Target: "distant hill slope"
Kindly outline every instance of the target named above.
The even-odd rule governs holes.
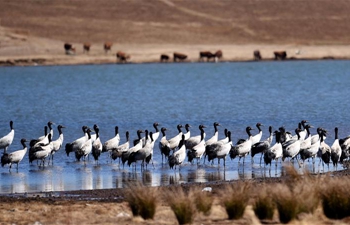
[[[79,43],[86,42],[103,42],[107,41],[124,44],[247,44],[251,43],[282,44],[350,44],[350,1],[344,0],[311,0],[307,1],[295,0],[239,0],[235,1],[217,0],[103,0],[81,0],[77,1],[63,0],[48,1],[40,0],[0,0],[0,26],[13,29],[18,33],[62,41],[66,41]]]

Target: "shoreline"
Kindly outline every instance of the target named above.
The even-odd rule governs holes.
[[[251,43],[239,44],[235,43],[231,44],[182,44],[140,44],[136,43],[130,44],[119,44],[113,43],[111,50],[106,53],[103,48],[103,43],[92,43],[90,51],[84,54],[83,43],[72,43],[75,49],[75,54],[67,55],[64,49],[64,43],[61,41],[30,36],[17,35],[15,39],[4,43],[0,48],[0,66],[18,66],[57,65],[88,65],[111,64],[124,64],[121,62],[117,61],[116,53],[121,50],[131,57],[127,61],[128,64],[160,63],[160,56],[163,54],[169,55],[169,59],[166,63],[173,63],[173,53],[176,52],[187,55],[187,59],[179,62],[189,63],[200,62],[199,57],[199,52],[206,51],[214,52],[221,50],[223,55],[219,62],[250,62],[254,61],[254,51],[258,50],[263,58],[259,61],[275,61],[274,51],[286,51],[286,59],[281,61],[304,60],[350,60],[350,45],[343,44],[335,45],[313,45],[285,44],[267,44]],[[207,63],[205,58],[202,62]],[[25,41],[15,41],[25,39]],[[2,31],[0,28],[0,37]],[[213,58],[210,62],[214,62]]]
[[[114,64],[118,65],[129,64],[156,64],[185,63],[237,63],[242,62],[246,63],[255,62],[291,61],[319,61],[342,60],[350,60],[350,57],[341,57],[325,56],[320,58],[314,57],[316,58],[288,58],[284,60],[276,60],[272,58],[264,59],[260,60],[248,59],[242,59],[234,60],[236,59],[228,60],[221,60],[216,62],[208,61],[210,62],[202,61],[188,61],[190,60],[179,62],[171,62],[173,61],[165,62],[161,62],[158,60],[154,60],[134,61],[123,63],[116,60],[96,59],[86,61],[84,60],[69,60],[57,58],[58,59],[46,58],[20,58],[0,59],[0,67],[5,67],[24,66],[28,67],[33,66],[58,66],[81,65],[109,65]]]
[[[14,199],[18,200],[35,199],[45,199],[66,200],[83,201],[122,202],[125,200],[123,196],[128,187],[121,188],[117,188],[93,189],[67,190],[65,191],[45,191],[35,192],[13,193],[0,193],[0,199]],[[211,187],[215,194],[219,190],[224,186],[230,184],[241,182],[247,182],[259,184],[273,184],[282,183],[286,181],[290,176],[285,174],[279,177],[269,177],[249,179],[232,180],[228,180],[205,182],[195,182],[155,186],[143,186],[147,188],[152,188],[169,189],[173,187],[181,187],[187,191],[192,188],[200,188]],[[315,174],[306,172],[307,173],[300,176],[325,177],[325,176],[334,177],[350,177],[350,169],[346,166],[341,170]]]
[[[293,188],[294,197],[301,199],[298,191],[301,186],[309,194],[318,189],[308,185],[319,185],[319,181],[324,181],[328,180],[331,188],[338,184],[330,180],[342,178],[345,182],[340,184],[340,189],[346,191],[346,185],[349,180],[349,169],[321,174],[312,174],[298,175],[295,170],[291,170],[282,176],[275,178],[265,178],[244,180],[222,181],[203,183],[188,183],[155,187],[141,186],[137,187],[136,183],[131,184],[131,190],[137,191],[142,190],[156,199],[155,213],[153,219],[144,219],[140,216],[134,216],[127,197],[130,193],[130,188],[83,190],[28,194],[7,196],[0,195],[1,207],[1,222],[9,224],[17,223],[42,224],[155,224],[177,224],[177,220],[167,198],[175,193],[185,193],[191,204],[194,200],[192,193],[200,193],[204,191],[209,191],[212,201],[209,214],[204,214],[198,211],[193,214],[192,224],[282,224],[278,211],[275,207],[272,218],[260,220],[254,212],[254,200],[268,189],[272,192],[271,196],[287,197],[283,194],[288,188],[292,188],[291,184],[296,184]],[[350,222],[350,217],[336,219],[327,217],[319,200],[314,203],[314,210],[310,212],[301,212],[288,223],[295,224],[346,224]],[[247,202],[242,217],[229,220],[223,199],[233,194],[233,187],[240,188],[248,187],[247,191],[252,190],[241,195],[247,196]],[[312,203],[308,198],[297,204]],[[311,196],[312,199],[319,198],[316,194]],[[255,191],[261,189],[261,193]],[[275,191],[271,190],[276,187]]]

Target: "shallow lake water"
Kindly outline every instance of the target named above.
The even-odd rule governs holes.
[[[91,156],[88,162],[76,162],[73,153],[68,158],[64,150],[64,145],[82,136],[81,126],[86,125],[92,128],[95,123],[100,127],[100,134],[102,142],[114,137],[114,127],[118,125],[122,143],[125,143],[125,132],[129,131],[131,140],[136,139],[136,131],[140,129],[154,131],[152,124],[158,122],[168,129],[167,136],[172,138],[177,132],[176,125],[190,123],[192,135],[199,135],[198,125],[203,124],[207,126],[205,130],[208,138],[214,134],[213,122],[220,122],[219,138],[223,138],[225,128],[231,131],[233,142],[246,137],[245,126],[254,126],[258,122],[264,124],[262,140],[268,137],[268,126],[272,126],[276,129],[281,126],[292,132],[301,120],[306,119],[315,127],[310,133],[316,134],[316,128],[320,126],[328,130],[326,143],[330,145],[334,142],[334,128],[338,126],[340,138],[350,135],[349,87],[350,61],[287,61],[281,62],[200,63],[103,65],[16,67],[0,67],[1,96],[0,101],[0,137],[9,132],[9,121],[14,120],[15,138],[7,152],[11,152],[21,148],[20,138],[34,139],[44,134],[44,127],[49,120],[54,122],[54,141],[58,136],[57,127],[60,123],[65,126],[63,147],[55,156],[53,165],[40,167],[35,163],[29,165],[28,154],[19,165],[18,173],[14,167],[10,173],[8,167],[0,168],[0,193],[15,193],[127,187],[131,182],[141,182],[146,185],[153,186],[193,182],[206,182],[226,180],[249,179],[280,176],[283,171],[281,163],[277,168],[273,165],[270,171],[259,164],[260,155],[255,156],[254,164],[249,156],[239,164],[237,159],[232,160],[227,156],[226,167],[201,162],[200,165],[185,163],[180,170],[171,170],[167,164],[163,164],[158,147],[159,138],[154,148],[154,166],[150,165],[146,170],[141,171],[139,163],[136,169],[120,166],[118,160],[111,162],[107,154],[103,154],[98,165]],[[314,169],[311,162],[306,162],[306,168],[315,173],[324,172],[317,159]],[[252,133],[257,134],[257,128]]]

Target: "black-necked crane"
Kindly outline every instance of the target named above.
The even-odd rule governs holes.
[[[321,139],[320,148],[317,156],[321,158],[319,163],[319,167],[321,162],[322,162],[323,168],[324,171],[324,164],[327,164],[328,170],[329,172],[329,164],[331,160],[331,148],[326,142],[325,144],[324,138],[326,134],[325,130],[320,131],[322,132]]]
[[[172,138],[168,139],[170,149],[173,150],[174,150],[178,147],[179,143],[182,138],[182,133],[183,135],[181,128],[184,127],[180,124],[177,125],[178,134],[176,135]]]
[[[30,152],[29,157],[29,162],[31,163],[35,160],[41,161],[39,165],[44,167],[46,158],[50,155],[53,148],[52,141],[51,133],[48,133],[48,143],[44,144],[45,143],[38,144],[40,145],[35,145],[34,150],[33,152]]]
[[[82,130],[84,134],[85,135],[81,137],[70,143],[66,143],[65,148],[65,150],[68,157],[70,153],[73,152],[77,151],[87,140],[88,138],[87,131],[88,127],[86,126],[82,126]]]
[[[83,161],[86,162],[86,156],[87,158],[92,151],[92,143],[91,134],[91,130],[89,127],[86,131],[87,135],[88,135],[87,139],[75,152],[75,156],[78,162],[82,157],[83,159]]]
[[[318,129],[319,135],[319,140],[311,144],[311,138],[310,141],[310,145],[302,148],[302,145],[304,142],[301,143],[301,147],[299,152],[300,156],[300,157],[303,161],[303,166],[304,164],[306,159],[311,158],[312,158],[313,162],[313,166],[315,163],[315,157],[316,157],[320,147],[321,141],[322,134],[320,129]]]
[[[248,139],[243,142],[241,142],[238,144],[232,147],[230,151],[230,158],[233,159],[237,157],[238,155],[239,159],[239,163],[240,161],[240,160],[243,156],[243,164],[244,166],[244,162],[245,156],[249,154],[251,150],[252,143],[252,139],[251,130],[254,130],[249,126],[247,127],[246,128],[246,132],[248,135]]]
[[[17,172],[18,170],[18,165],[22,160],[26,153],[27,152],[26,139],[22,138],[21,141],[21,143],[23,147],[23,149],[18,150],[11,153],[4,153],[1,158],[1,164],[3,168],[5,164],[6,165],[9,164],[9,171],[11,171],[12,165],[13,164],[17,164]]]
[[[201,124],[202,125],[199,125],[200,134],[196,136],[191,136],[190,138],[186,140],[185,145],[187,150],[191,150],[192,148],[200,143],[202,139],[202,132],[203,134],[203,140],[205,139],[206,135],[204,129],[205,128],[207,127],[205,126]]]
[[[338,132],[338,127],[335,127],[334,131],[335,133],[335,139],[331,147],[331,159],[333,163],[333,164],[337,171],[337,169],[338,163],[340,159],[342,152],[342,151],[341,147],[339,143]]]
[[[149,135],[150,141],[146,141],[145,145],[140,149],[135,151],[131,152],[128,159],[128,163],[129,167],[132,163],[135,163],[135,169],[137,161],[142,161],[141,166],[142,170],[144,168],[145,162],[147,157],[152,154],[154,145],[154,141],[152,137],[152,132],[149,132]],[[146,137],[147,135],[146,131],[145,129]],[[148,138],[147,136],[146,139]]]
[[[118,158],[120,159],[123,153],[128,151],[130,147],[129,135],[129,131],[126,131],[125,136],[126,134],[126,139],[125,143],[118,145],[118,147],[117,148],[112,150],[111,154],[111,158],[114,160],[116,160]]]
[[[100,141],[99,129],[98,125],[95,124],[94,127],[93,126],[96,135],[96,139],[95,140],[92,144],[92,154],[96,162],[98,163],[98,160],[102,152],[102,147],[103,149],[102,145],[103,147],[101,140]]]
[[[213,127],[214,125],[214,133],[212,137],[205,141],[205,145],[208,146],[206,145],[210,145],[218,141],[218,126],[219,126],[221,125],[217,122],[214,122]]]
[[[252,163],[254,163],[254,157],[255,155],[260,153],[261,155],[260,160],[260,164],[261,166],[262,157],[268,149],[269,148],[271,144],[273,139],[272,126],[269,126],[269,134],[270,134],[266,140],[262,141],[260,141],[252,145],[251,149]]]
[[[270,169],[272,160],[275,160],[275,165],[277,169],[278,158],[282,158],[283,154],[283,150],[282,145],[280,140],[281,138],[281,132],[280,132],[276,130],[274,133],[276,141],[275,144],[268,148],[268,149],[264,155],[264,159],[265,165],[271,164],[270,165]]]
[[[295,157],[298,163],[299,167],[301,166],[299,161],[296,156],[298,155],[300,150],[300,146],[301,142],[299,138],[300,138],[299,133],[300,129],[298,128],[296,129],[295,130],[296,134],[298,138],[299,139],[292,139],[282,144],[283,149],[283,153],[282,160],[284,161],[285,158],[289,158],[294,159]]]
[[[186,137],[183,133],[182,138],[179,144],[179,149],[173,153],[173,154],[168,157],[168,160],[169,166],[171,169],[175,167],[176,170],[176,166],[179,166],[179,170],[180,170],[180,166],[184,161],[186,157],[186,153],[185,140]]]
[[[52,164],[53,163],[53,159],[55,153],[59,151],[63,143],[64,139],[64,137],[62,129],[65,128],[64,126],[60,125],[59,124],[57,128],[58,130],[59,136],[56,140],[52,141],[52,146],[53,144],[52,150],[50,154],[49,163],[51,159]]]
[[[158,126],[159,126],[161,125],[157,122],[153,123],[153,126],[155,130],[155,132],[153,132],[153,136],[152,136],[155,143],[157,141],[160,135],[160,130],[159,132]]]
[[[161,129],[162,135],[162,137],[160,141],[159,142],[159,147],[162,158],[162,164],[163,162],[163,156],[164,156],[166,160],[169,157],[171,149],[170,150],[170,145],[166,137],[166,133],[165,133],[167,129],[164,127],[162,127]]]
[[[199,128],[201,132],[199,142],[194,146],[190,148],[188,148],[187,144],[188,142],[192,137],[185,142],[186,148],[188,150],[187,154],[188,160],[191,164],[193,159],[197,159],[197,165],[198,165],[200,160],[204,154],[205,152],[205,133],[204,129],[205,127],[204,125],[200,125]],[[192,143],[194,143],[193,141]]]
[[[139,129],[138,131],[137,129],[137,136],[139,140],[136,145],[135,145],[127,150],[128,151],[123,152],[121,157],[123,166],[124,169],[124,165],[126,161],[128,161],[130,154],[137,151],[142,148],[142,140],[141,133],[145,132],[144,131]]]
[[[14,128],[13,127],[13,121],[10,121],[10,132],[1,138],[0,139],[0,149],[4,149],[4,152],[5,154],[8,148],[12,143],[14,138],[15,132]]]
[[[259,142],[260,142],[260,141],[262,137],[262,131],[261,126],[263,126],[263,124],[259,123],[257,123],[256,126],[258,129],[258,134],[252,136],[251,139],[251,145],[253,145]]]
[[[114,131],[115,129],[114,137],[106,141],[103,145],[103,150],[101,151],[106,152],[108,152],[110,155],[111,151],[112,151],[118,147],[120,141],[119,128],[120,127],[116,126],[115,127]]]
[[[230,151],[232,147],[231,131],[227,131],[227,133],[228,141],[218,141],[210,145],[206,146],[206,153],[208,157],[208,161],[210,162],[211,161],[213,162],[216,157],[218,160],[218,165],[220,165],[220,159],[223,159],[224,161],[224,168],[226,165],[226,158]]]
[[[186,133],[184,133],[185,137],[185,140],[187,140],[191,137],[191,133],[190,128],[191,127],[190,124],[186,123],[188,124],[185,124],[185,127]]]

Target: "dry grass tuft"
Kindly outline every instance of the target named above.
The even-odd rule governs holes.
[[[248,203],[250,190],[250,183],[239,182],[231,185],[228,185],[221,193],[223,203],[227,213],[230,220],[242,218],[246,207]]]
[[[323,210],[325,216],[331,219],[342,219],[350,215],[350,194],[349,189],[350,183],[349,179],[343,179],[335,178],[333,179],[329,179],[321,188],[320,194],[322,202]]]
[[[253,209],[256,216],[261,220],[266,220],[264,219],[272,220],[274,214],[275,206],[274,202],[271,195],[269,194],[269,190],[271,190],[271,188],[269,188],[265,185],[258,191],[258,195],[254,203],[253,204]]]
[[[285,182],[287,186],[288,185],[291,189],[293,187],[294,183],[302,180],[303,178],[308,176],[308,171],[305,171],[305,175],[302,175],[298,173],[298,172],[293,165],[286,165],[282,168],[285,170],[287,180],[286,178]]]
[[[196,211],[195,208],[193,201],[193,197],[192,199],[189,194],[185,193],[181,187],[179,188],[173,188],[164,195],[166,195],[165,197],[169,204],[176,217],[179,224],[189,224],[193,222]]]
[[[279,218],[281,223],[287,223],[296,218],[298,211],[298,200],[294,197],[293,193],[287,186],[283,185],[278,185],[276,189],[273,197],[279,214]]]
[[[126,201],[128,202],[132,212],[134,216],[138,216],[139,215],[144,219],[153,219],[154,216],[156,211],[157,203],[157,194],[156,196],[157,190],[154,188],[148,188],[140,185],[136,185],[134,186],[130,186],[127,192],[126,193]]]
[[[192,197],[195,204],[197,210],[207,216],[211,213],[210,212],[212,205],[214,199],[211,192],[203,191],[202,190],[197,188],[198,189],[195,189],[191,190],[190,195]]]
[[[292,190],[295,199],[297,200],[298,204],[298,214],[301,213],[313,213],[316,209],[318,207],[320,200],[318,193],[319,193],[318,186],[319,188],[320,179],[316,179],[305,178],[305,179],[300,181],[296,183],[295,184]]]
[[[313,213],[319,204],[318,187],[321,180],[319,177],[313,177],[308,171],[304,171],[301,176],[296,169],[292,166],[286,166],[285,169],[288,178],[284,184],[278,186],[274,195],[274,200],[278,210],[279,214],[279,218],[282,223],[287,223],[296,218],[299,213]]]

